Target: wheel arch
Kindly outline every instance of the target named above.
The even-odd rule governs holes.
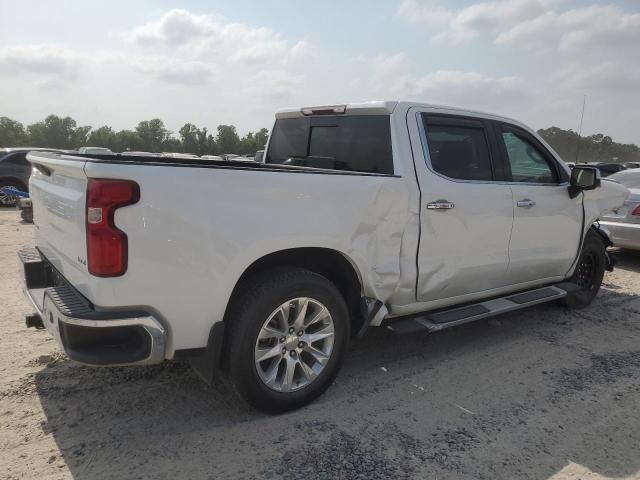
[[[242,285],[255,274],[276,267],[297,267],[309,270],[325,277],[335,285],[343,296],[349,310],[352,334],[357,333],[363,325],[364,319],[360,307],[363,294],[362,278],[357,268],[351,260],[341,252],[329,248],[315,247],[300,247],[281,250],[267,254],[257,259],[246,268],[235,284],[225,310],[224,321],[227,322],[227,315],[238,294],[242,289]]]

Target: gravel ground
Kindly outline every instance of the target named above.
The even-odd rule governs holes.
[[[618,252],[618,269],[605,277],[605,285],[593,305],[584,311],[571,311],[555,305],[545,305],[431,335],[394,336],[391,332],[374,329],[352,346],[337,382],[323,397],[305,409],[281,416],[261,415],[238,401],[227,389],[204,386],[185,364],[169,363],[156,367],[92,369],[68,361],[45,332],[24,328],[24,317],[30,309],[20,290],[16,250],[32,244],[32,226],[20,224],[14,210],[0,210],[0,385],[0,477],[8,479],[126,479],[130,478],[251,479],[590,479],[640,477],[640,253]]]

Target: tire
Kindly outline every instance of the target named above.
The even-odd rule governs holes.
[[[600,289],[606,267],[606,248],[603,241],[597,233],[589,230],[586,236],[582,249],[576,270],[569,281],[580,286],[580,289],[570,293],[563,299],[563,303],[569,307],[577,309],[584,308],[591,304]]]
[[[324,277],[308,270],[290,267],[273,269],[257,273],[241,285],[241,293],[234,298],[225,322],[227,331],[224,362],[231,382],[240,396],[257,409],[269,413],[280,413],[304,406],[322,394],[334,382],[342,362],[350,334],[349,313],[344,299],[333,283]],[[306,311],[306,316],[297,317],[296,312]],[[295,330],[308,321],[307,325]]]
[[[33,210],[30,206],[29,208],[25,208],[21,210],[21,218],[23,222],[28,223],[33,223]]]
[[[15,198],[7,196],[0,191],[0,207],[15,207],[16,203]],[[5,187],[13,187],[20,190],[25,191],[25,189],[23,185],[16,181],[8,179],[0,179],[0,188]]]

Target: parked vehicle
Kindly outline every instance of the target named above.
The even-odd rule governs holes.
[[[111,155],[115,154],[108,148],[102,147],[81,147],[76,150],[80,154],[105,155]]]
[[[640,168],[640,162],[625,162],[624,164],[625,168],[630,169]]]
[[[210,160],[223,161],[223,158],[219,156],[215,155],[202,155],[200,158],[204,160]]]
[[[139,157],[126,162],[33,152],[28,157],[35,167],[31,182],[37,248],[21,251],[27,293],[38,314],[28,319],[30,325],[46,327],[71,359],[90,365],[152,364],[179,357],[187,358],[205,381],[212,382],[218,374],[228,377],[242,397],[262,411],[280,412],[304,405],[325,391],[337,376],[348,342],[372,327],[387,326],[397,332],[434,331],[548,301],[559,300],[576,309],[588,306],[598,292],[605,269],[613,267],[605,249],[610,240],[594,223],[602,211],[623,205],[629,191],[621,184],[600,179],[593,167],[568,168],[534,131],[512,119],[458,109],[396,101],[279,111],[262,162],[204,164],[198,160],[176,159],[164,167],[162,159]]]
[[[188,153],[166,152],[164,152],[160,155],[163,157],[179,158],[184,159],[197,159],[201,158],[197,155]]]
[[[604,228],[608,230],[610,238],[614,246],[632,249],[640,249],[640,169],[632,169],[619,172],[610,176],[609,179],[619,182],[630,190],[630,195],[624,204],[607,212],[602,215],[600,223]]]
[[[602,177],[606,177],[612,174],[625,170],[625,166],[620,163],[606,162],[596,162],[592,164],[600,171]]]
[[[124,151],[119,154],[119,155],[124,156],[156,156],[154,157],[160,156],[160,154],[143,151]]]
[[[31,172],[31,166],[26,159],[26,154],[30,151],[34,150],[47,151],[56,151],[61,152],[63,150],[20,147],[18,148],[4,148],[0,149],[0,188],[5,187],[12,187],[24,191],[28,191],[28,183]],[[5,194],[0,190],[0,206],[15,206],[15,197]]]

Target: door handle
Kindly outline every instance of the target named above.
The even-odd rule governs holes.
[[[430,210],[444,210],[453,209],[456,205],[452,202],[446,201],[448,200],[439,199],[439,200],[432,202],[427,203],[426,208]]]
[[[527,199],[524,199],[517,201],[517,206],[520,207],[528,208],[536,205],[536,202],[530,199],[526,198]]]

